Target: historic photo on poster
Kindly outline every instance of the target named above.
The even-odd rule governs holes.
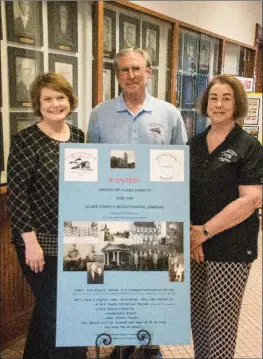
[[[189,154],[187,146],[115,145],[73,144],[62,144],[60,154],[59,215],[57,336],[57,346],[81,346],[94,345],[102,332],[112,339],[112,345],[138,345],[143,344],[137,336],[138,332],[145,331],[149,334],[152,344],[186,344],[190,342],[190,310],[189,235]]]

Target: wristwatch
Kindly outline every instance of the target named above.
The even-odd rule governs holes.
[[[212,234],[212,233],[208,231],[206,227],[205,226],[204,224],[203,226],[202,229],[203,227],[203,232],[205,236],[209,238],[214,236]]]

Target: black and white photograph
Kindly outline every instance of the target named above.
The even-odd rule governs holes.
[[[105,244],[101,244],[79,243],[73,242],[71,243],[64,243],[63,250],[63,271],[87,271],[87,267],[89,263],[99,262],[103,264],[104,257],[101,249]]]
[[[78,221],[65,221],[64,224],[64,243],[72,243],[72,242],[76,243],[80,242],[81,243],[95,243],[99,241],[98,230],[98,222]]]
[[[104,246],[101,250],[104,255],[104,270],[134,271],[169,271],[172,267],[169,270],[170,257],[177,258],[177,264],[183,265],[183,222],[160,222],[100,222],[100,231],[104,232]]]
[[[123,14],[120,14],[119,21],[119,49],[121,50],[125,48],[136,47],[140,47],[140,20],[132,17],[127,16]]]
[[[78,127],[78,113],[76,112],[72,112],[67,118],[65,121],[70,125],[73,126]]]
[[[31,112],[10,112],[9,115],[10,131],[11,143],[12,141],[13,136],[20,132],[22,130],[37,123],[40,120]]]
[[[77,1],[48,1],[48,21],[49,47],[51,48],[74,52],[78,52],[78,40],[77,17]]]
[[[197,91],[196,98],[199,99],[200,99],[202,95],[206,89],[208,84],[209,79],[207,75],[197,75],[196,79],[197,83],[196,90]]]
[[[113,66],[113,64],[108,62],[104,62],[103,67],[103,101],[105,101],[115,97],[115,74]]]
[[[43,34],[42,11],[42,1],[28,1],[24,0],[22,1],[7,1],[6,4],[7,33],[7,37],[9,41],[17,42],[27,44],[36,45],[40,46],[43,45]]]
[[[158,97],[158,70],[156,69],[152,69],[152,73],[150,79],[148,80],[147,89],[150,94],[154,97]]]
[[[203,130],[204,132],[207,126],[207,121],[206,117],[199,115],[201,114],[196,114],[195,123],[194,134],[196,135],[203,132]]]
[[[258,139],[259,130],[259,126],[243,126],[243,129],[248,133],[257,139]]]
[[[135,151],[127,150],[111,150],[110,159],[110,168],[115,169],[134,169],[135,167]]]
[[[102,263],[98,262],[93,262],[91,263],[87,263],[87,283],[90,284],[104,284],[104,266]]]
[[[188,139],[189,140],[193,137],[194,133],[195,114],[195,111],[181,111],[181,115],[182,115],[186,130]]]
[[[104,56],[106,57],[113,58],[116,52],[116,12],[113,11],[108,9],[104,9],[104,17],[103,38],[103,48]]]
[[[9,74],[9,87],[10,105],[13,107],[31,107],[30,90],[30,86],[34,80],[37,75],[43,72],[43,53],[39,51],[30,50],[22,49],[23,48],[8,47]]]
[[[159,26],[148,22],[143,21],[142,24],[142,46],[145,51],[147,51],[151,58],[153,66],[157,66],[159,63],[159,40],[160,34]]]
[[[195,94],[194,90],[195,88],[195,84],[194,82],[195,80],[193,76],[182,75],[182,102],[181,104],[182,108],[191,108],[194,106],[195,98]]]
[[[4,153],[3,136],[3,125],[2,118],[2,114],[0,111],[0,173],[2,170],[3,172],[5,168],[4,167]]]
[[[191,34],[185,33],[184,36],[184,42],[183,61],[183,70],[189,72],[196,72],[197,62],[197,47],[198,41],[197,37]]]
[[[64,77],[71,85],[73,88],[76,95],[78,94],[78,60],[76,57],[64,55],[50,53],[49,56],[49,71],[58,73]]]
[[[206,74],[210,73],[209,72],[210,51],[210,42],[207,40],[201,37],[200,41],[199,56],[199,73]]]

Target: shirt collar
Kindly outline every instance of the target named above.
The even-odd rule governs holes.
[[[142,111],[151,112],[153,108],[152,100],[152,96],[149,94],[147,90],[145,91],[146,95],[146,96],[140,112]],[[116,111],[119,112],[129,111],[126,105],[123,97],[123,93],[121,91],[121,93],[117,99],[117,107]]]

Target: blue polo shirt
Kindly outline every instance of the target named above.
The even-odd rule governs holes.
[[[141,144],[164,145],[184,145],[187,141],[187,137],[183,120],[180,113],[174,105],[159,99],[152,97],[146,90],[146,97],[141,109],[137,114],[133,114],[127,107],[122,94],[118,97],[97,105],[91,113],[87,136],[87,142],[94,143],[125,144]]]

